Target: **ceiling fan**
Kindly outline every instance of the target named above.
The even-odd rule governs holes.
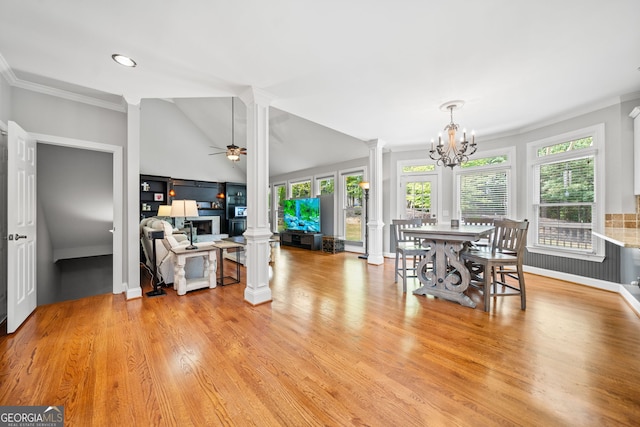
[[[226,146],[226,151],[218,147],[211,147],[216,149],[223,150],[219,152],[208,154],[211,155],[225,154],[228,159],[234,162],[239,161],[241,155],[247,155],[246,148],[235,145],[234,138],[235,133],[234,130],[234,123],[235,119],[234,108],[234,96],[231,99],[232,106],[231,110],[232,114],[231,127],[232,128],[231,133],[232,133],[231,144]]]

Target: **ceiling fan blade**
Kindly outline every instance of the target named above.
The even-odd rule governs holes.
[[[214,155],[225,154],[227,153],[225,152],[220,152],[218,153],[209,153],[210,156]]]

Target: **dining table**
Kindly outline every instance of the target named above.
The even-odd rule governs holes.
[[[420,260],[416,273],[421,286],[412,293],[418,295],[430,295],[457,302],[464,306],[475,308],[477,304],[465,294],[471,282],[471,273],[460,257],[460,253],[471,243],[490,236],[494,229],[493,225],[469,225],[461,224],[454,226],[450,224],[439,223],[425,225],[418,227],[401,229],[405,236],[419,239],[423,247],[429,248],[427,255]]]

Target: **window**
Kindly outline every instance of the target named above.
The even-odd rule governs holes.
[[[273,186],[276,199],[275,200],[275,206],[276,210],[275,214],[277,227],[275,231],[280,232],[284,229],[283,203],[286,198],[286,188],[285,184],[277,184]]]
[[[343,194],[344,194],[343,203],[343,233],[346,241],[355,242],[363,242],[364,226],[363,210],[364,200],[363,191],[359,184],[363,179],[363,171],[342,174]]]
[[[604,158],[598,148],[604,141],[604,124],[529,144],[528,154],[529,162],[531,166],[529,177],[532,204],[530,208],[532,220],[529,241],[534,251],[572,257],[594,257],[601,258],[603,254],[603,244],[592,235],[592,230],[600,229],[604,221],[603,206],[598,202],[603,186]]]
[[[435,171],[435,165],[433,164],[424,165],[420,164],[421,165],[408,165],[402,166],[402,172],[405,173],[428,172],[431,172]]]
[[[513,148],[485,153],[485,157],[472,159],[462,164],[460,169],[456,169],[457,211],[460,218],[480,218],[484,217],[497,218],[512,217],[514,209],[512,207],[512,197],[515,175],[513,171],[515,160],[515,152]]]
[[[311,197],[311,180],[305,180],[303,181],[295,182],[290,184],[291,194],[292,199],[302,198],[306,198]]]
[[[414,159],[412,160],[402,160],[397,162],[397,176],[399,187],[397,194],[397,209],[394,217],[399,218],[425,218],[436,219],[438,215],[443,213],[439,209],[439,201],[438,194],[441,189],[439,184],[441,175],[440,175],[442,168],[436,168],[435,163],[429,164],[423,159]]]
[[[318,186],[318,194],[323,195],[334,194],[335,188],[335,181],[334,177],[325,177],[321,178],[317,178],[316,182]]]

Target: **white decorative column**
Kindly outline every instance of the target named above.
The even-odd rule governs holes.
[[[270,250],[269,239],[272,233],[269,227],[268,214],[269,154],[269,105],[272,99],[267,93],[254,88],[249,88],[240,95],[240,99],[244,102],[247,108],[247,139],[246,143],[247,153],[247,228],[243,234],[246,240],[246,272],[247,282],[244,294],[244,300],[253,305],[264,303],[272,300],[272,295],[269,286],[269,264]]]
[[[139,187],[140,141],[140,98],[126,97],[127,105],[127,134],[126,157],[126,195],[125,238],[123,254],[123,262],[126,267],[126,277],[125,290],[127,299],[142,297],[142,290],[140,280],[140,270],[139,263],[133,261],[139,259],[139,235],[140,207],[139,200],[140,196]],[[115,192],[121,190],[114,187]]]
[[[382,185],[383,179],[382,156],[382,149],[385,143],[378,139],[366,142],[369,148],[369,175],[370,189],[369,204],[368,208],[369,212],[369,221],[367,225],[369,232],[369,255],[367,259],[368,264],[382,265],[384,261],[383,252],[383,230],[384,224],[382,220],[383,216],[383,208]]]

